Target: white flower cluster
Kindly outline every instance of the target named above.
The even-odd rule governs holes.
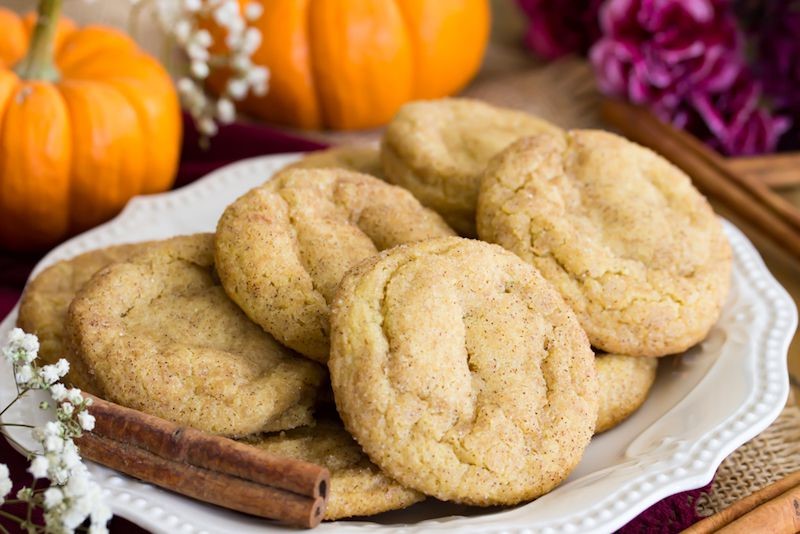
[[[56,403],[56,421],[49,421],[44,426],[33,429],[33,436],[41,446],[41,451],[31,455],[33,459],[28,470],[36,479],[49,478],[52,484],[41,496],[28,487],[18,491],[18,498],[33,506],[41,504],[44,508],[48,532],[72,532],[90,518],[89,532],[95,534],[107,532],[106,525],[111,516],[111,511],[104,501],[100,487],[94,482],[82,460],[73,439],[94,428],[95,419],[88,411],[92,399],[85,398],[77,388],[68,388],[58,382],[69,370],[68,361],[61,359],[55,364],[38,367],[35,362],[38,355],[39,343],[37,337],[16,328],[9,334],[8,343],[2,350],[4,357],[14,366],[15,376],[20,391],[15,402],[31,389],[49,390],[52,398]],[[7,467],[0,463],[0,491],[4,497],[11,488]],[[49,409],[49,402],[42,402],[40,408]]]
[[[235,101],[242,100],[249,93],[263,95],[268,91],[269,72],[265,67],[254,65],[251,57],[261,44],[261,34],[258,29],[247,24],[260,18],[263,8],[258,2],[248,2],[241,11],[237,0],[156,0],[158,19],[163,30],[174,38],[177,44],[185,51],[190,63],[189,74],[179,79],[177,85],[179,93],[185,106],[192,115],[199,130],[204,136],[212,136],[218,131],[216,122],[229,123],[235,119]],[[204,82],[213,69],[224,70],[229,76],[224,91],[216,101],[204,91]],[[213,38],[209,31],[200,27],[200,20],[211,20],[226,32],[224,53],[212,53]]]
[[[72,532],[84,523],[88,516],[90,521],[89,534],[96,534],[107,533],[106,525],[112,515],[109,507],[105,504],[101,489],[98,484],[93,481],[85,465],[79,462],[71,471],[70,477],[65,484],[50,487],[44,493],[43,503],[45,511],[45,520],[49,532]]]
[[[35,389],[47,389],[58,381],[69,372],[69,364],[67,360],[61,359],[55,364],[37,368],[34,361],[38,354],[39,342],[37,337],[26,333],[19,328],[15,328],[10,332],[7,345],[3,349],[3,354],[7,361],[14,367],[16,383],[24,390]]]
[[[2,505],[6,497],[11,490],[13,486],[10,476],[9,470],[6,464],[0,463],[0,505]]]
[[[33,437],[42,445],[42,453],[36,456],[29,467],[29,472],[36,478],[49,478],[54,484],[66,484],[70,478],[73,471],[77,466],[82,466],[78,450],[72,439],[80,436],[84,430],[91,431],[94,427],[95,419],[87,410],[92,401],[83,397],[79,389],[75,388],[68,389],[60,383],[50,387],[50,391],[53,398],[58,404],[56,411],[57,421],[49,421],[44,427],[34,428]]]

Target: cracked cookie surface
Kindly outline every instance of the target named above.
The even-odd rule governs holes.
[[[27,332],[37,335],[40,343],[39,358],[43,364],[55,364],[61,357],[70,362],[70,370],[63,382],[95,394],[97,390],[88,371],[84,366],[82,360],[71,353],[66,343],[64,330],[68,307],[77,292],[96,272],[113,263],[124,260],[148,247],[150,243],[135,243],[115,246],[86,252],[70,259],[57,262],[44,270],[27,284],[20,303],[17,325]]]
[[[349,272],[339,287],[331,315],[332,341],[329,365],[336,406],[346,426],[373,462],[399,483],[440,499],[478,505],[512,504],[538,496],[557,486],[577,464],[593,433],[597,412],[597,383],[592,350],[574,315],[558,293],[532,267],[496,245],[452,237],[400,246],[368,259]]]
[[[363,259],[398,244],[454,234],[441,217],[421,205],[409,192],[367,175],[339,169],[293,169],[278,174],[271,180],[245,194],[227,208],[218,223],[216,239],[216,261],[222,283],[227,293],[252,319],[284,344],[317,361],[327,362],[329,350],[329,305],[336,287],[346,271]]]
[[[87,282],[70,305],[67,322],[69,343],[91,371],[103,397],[119,404],[215,434],[239,436],[267,430],[278,430],[309,423],[318,388],[326,376],[323,368],[282,346],[249,319],[225,294],[214,272],[212,234],[201,234],[174,238],[151,245],[146,251],[104,269]]]
[[[489,160],[496,154],[521,137],[548,131],[561,131],[557,127],[542,119],[520,111],[496,107],[477,100],[458,98],[413,102],[403,106],[388,125],[381,145],[381,159],[386,180],[409,190],[426,206],[438,212],[460,234],[467,237],[476,237],[475,213],[481,174]]]
[[[606,131],[578,130],[564,134],[540,135],[520,140],[492,160],[484,173],[478,205],[478,230],[482,239],[497,243],[532,264],[556,287],[576,313],[593,346],[604,352],[641,356],[660,356],[682,352],[703,339],[718,318],[730,284],[731,250],[714,211],[683,172],[653,152]]]
[[[330,491],[325,516],[326,521],[355,516],[366,516],[404,508],[425,499],[425,495],[404,487],[381,472],[379,468],[370,461],[339,421],[321,420],[310,426],[301,427],[279,433],[269,434],[248,439],[247,443],[263,449],[273,454],[295,458],[325,466],[330,472]]]
[[[289,165],[280,171],[297,168],[336,168],[354,171],[377,177],[384,178],[380,158],[380,153],[377,147],[362,145],[348,145],[306,153],[301,159]]]
[[[599,389],[599,406],[595,433],[600,433],[615,427],[635,412],[645,401],[656,377],[658,358],[639,357],[607,354],[598,354],[595,359]]]

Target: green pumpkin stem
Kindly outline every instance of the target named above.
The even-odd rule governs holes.
[[[59,77],[59,73],[55,66],[54,59],[54,40],[62,7],[62,0],[39,0],[37,20],[27,54],[14,69],[20,77],[26,80],[35,80],[56,81]]]

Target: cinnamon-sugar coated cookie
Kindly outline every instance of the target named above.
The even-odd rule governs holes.
[[[656,377],[658,358],[639,357],[607,354],[598,354],[595,359],[599,389],[599,407],[595,433],[603,432],[616,426],[635,412],[645,401]]]
[[[479,505],[512,504],[538,496],[557,486],[577,464],[594,431],[597,412],[597,383],[592,350],[574,315],[557,292],[529,265],[494,244],[452,237],[399,246],[368,259],[349,272],[339,288],[332,308],[330,374],[337,408],[345,424],[373,462],[399,483],[440,499]]]
[[[146,251],[102,270],[86,283],[70,305],[67,321],[67,332],[73,349],[91,371],[103,397],[116,403],[215,434],[240,436],[262,431],[289,428],[309,422],[317,391],[326,376],[323,368],[280,345],[257,325],[251,322],[225,294],[214,272],[212,234],[200,234],[175,238],[151,245]]]
[[[543,132],[560,131],[557,127],[535,116],[519,111],[491,106],[481,101],[461,98],[447,98],[438,100],[412,102],[403,106],[387,127],[381,146],[381,159],[386,180],[408,189],[426,206],[438,212],[457,232],[467,237],[476,237],[475,213],[481,174],[490,158],[521,137]]]
[[[383,178],[379,148],[367,145],[346,145],[307,153],[299,160],[287,166],[284,170],[300,168],[338,168],[368,174],[379,178]]]
[[[65,341],[64,329],[68,307],[77,292],[96,272],[113,263],[124,260],[148,247],[150,243],[138,243],[113,246],[84,253],[70,259],[57,262],[44,270],[27,284],[20,303],[17,325],[28,333],[35,334],[40,341],[39,359],[42,364],[54,364],[62,357],[70,363],[70,370],[63,381],[90,393],[98,393],[89,372],[85,367],[82,360],[71,353]]]
[[[226,209],[218,224],[216,239],[216,262],[222,283],[227,293],[252,319],[284,344],[319,362],[327,361],[329,349],[328,307],[335,289],[345,272],[360,261],[382,250],[404,243],[435,237],[453,235],[452,231],[438,215],[422,206],[409,192],[367,175],[339,169],[292,169],[280,173],[271,181],[246,193]]]
[[[260,436],[247,440],[248,443],[274,454],[303,460],[324,466],[330,471],[330,490],[325,516],[326,521],[356,516],[366,516],[407,507],[426,498],[423,494],[404,487],[384,474],[368,459],[359,446],[338,421],[321,420],[310,426],[305,426],[282,432]]]
[[[556,287],[576,313],[593,346],[604,352],[641,356],[660,356],[684,351],[704,338],[718,317],[730,284],[731,251],[721,225],[710,206],[682,171],[652,151],[608,132],[578,129],[564,134],[544,134],[520,140],[492,160],[484,173],[478,205],[478,230],[482,239],[499,244],[533,265]]]

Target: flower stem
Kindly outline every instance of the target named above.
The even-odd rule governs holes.
[[[27,524],[32,524],[31,520],[32,518],[32,511],[33,507],[32,504],[33,498],[31,498],[31,502],[28,503],[27,510]],[[37,482],[37,478],[34,478],[30,487],[31,489],[31,493],[33,494]]]
[[[17,66],[15,70],[20,77],[26,80],[35,80],[56,81],[59,77],[59,73],[56,68],[53,60],[54,52],[54,38],[58,27],[58,23],[62,5],[62,0],[40,0],[39,4],[37,21],[33,33],[27,55],[23,59]]]
[[[25,390],[21,392],[18,392],[18,394],[15,399],[14,399],[0,411],[0,417],[5,414],[6,411],[18,401],[27,390]]]
[[[25,521],[23,519],[16,516],[10,513],[0,510],[0,516],[13,521],[19,524],[21,524]]]
[[[31,428],[31,429],[36,428],[32,425],[19,423],[4,423],[0,422],[0,426],[14,427],[18,427]]]

